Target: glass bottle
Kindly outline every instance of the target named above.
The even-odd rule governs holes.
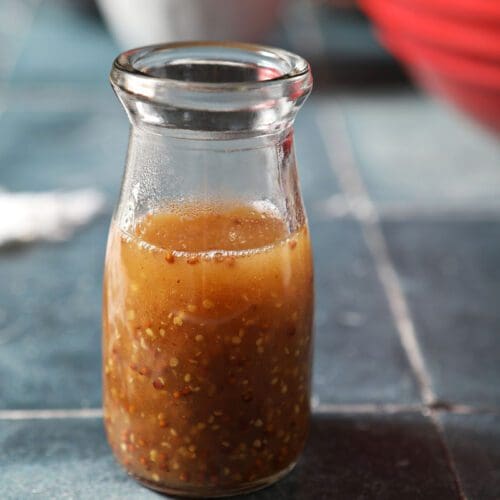
[[[292,469],[303,447],[308,429],[311,367],[313,304],[313,272],[308,228],[298,182],[294,150],[293,119],[312,87],[310,68],[303,58],[279,49],[246,44],[189,42],[147,47],[122,53],[115,61],[110,75],[113,88],[127,111],[131,127],[126,167],[119,201],[111,223],[105,267],[103,325],[104,415],[108,439],[118,460],[131,475],[150,488],[181,496],[213,497],[251,491],[273,483]]]

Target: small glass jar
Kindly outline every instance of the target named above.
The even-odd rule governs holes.
[[[125,173],[119,201],[112,220],[105,264],[103,329],[104,408],[106,433],[116,458],[131,475],[150,488],[179,496],[215,497],[251,491],[275,482],[293,468],[304,445],[308,429],[311,369],[313,305],[313,270],[307,222],[299,188],[294,149],[293,120],[312,87],[310,68],[304,59],[283,50],[247,44],[190,42],[147,47],[122,53],[113,64],[110,80],[132,123]]]

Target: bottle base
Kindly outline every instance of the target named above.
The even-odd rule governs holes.
[[[294,462],[285,469],[271,476],[230,489],[217,487],[185,486],[181,488],[163,486],[149,480],[133,475],[131,476],[145,487],[158,492],[176,497],[193,498],[219,498],[228,497],[241,494],[246,494],[269,487],[289,474],[294,468],[297,462]]]

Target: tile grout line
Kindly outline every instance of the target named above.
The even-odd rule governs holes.
[[[455,415],[500,415],[500,408],[478,408],[466,405],[452,405],[441,408],[434,408],[419,404],[389,403],[320,403],[312,406],[313,415],[337,414],[374,415],[383,415],[407,413],[419,413],[425,415],[432,413],[436,415],[443,413]],[[57,419],[98,419],[103,418],[103,408],[71,408],[69,409],[46,409],[0,410],[0,421],[44,420]]]
[[[404,221],[413,220],[465,222],[490,221],[500,221],[500,202],[488,205],[475,205],[466,207],[453,204],[445,205],[414,202],[403,203],[399,202],[379,202],[377,206],[377,214],[379,221]],[[354,217],[360,220],[369,220],[372,216],[368,211],[360,209],[360,205],[353,204],[353,200],[345,199],[350,197],[343,194],[335,194],[328,198],[316,201],[313,207],[317,215],[333,219],[340,219]]]
[[[432,388],[432,385],[417,338],[410,312],[395,270],[390,258],[385,240],[380,227],[380,220],[375,206],[370,198],[357,169],[344,118],[336,112],[337,117],[332,124],[331,113],[328,118],[322,116],[318,116],[320,134],[332,167],[351,206],[351,210],[355,217],[360,223],[364,237],[373,259],[380,282],[387,298],[390,311],[402,345],[419,386],[421,398],[425,406],[434,405],[437,399]],[[332,137],[341,139],[340,147],[336,151],[332,151],[332,147],[338,145],[331,142]]]
[[[82,418],[86,419],[101,418],[103,417],[103,412],[102,408],[82,408],[80,409],[39,409],[17,410],[0,410],[0,421],[5,420],[17,421],[22,420],[29,420],[70,419],[78,419]]]
[[[386,220],[405,221],[411,219],[422,218],[426,220],[437,221],[441,220],[466,222],[471,221],[498,221],[500,218],[500,203],[492,203],[488,205],[470,205],[465,207],[453,204],[445,205],[434,205],[427,203],[384,203],[377,206],[378,215],[380,220]]]
[[[454,459],[447,445],[441,423],[432,407],[437,401],[423,355],[419,345],[413,320],[383,234],[377,208],[371,199],[362,179],[356,160],[344,113],[341,109],[335,110],[333,115],[330,107],[330,114],[327,118],[322,110],[316,115],[322,140],[329,159],[330,166],[338,178],[343,191],[353,205],[355,215],[361,213],[363,217],[357,217],[367,245],[371,253],[380,282],[385,293],[394,323],[411,368],[419,384],[421,400],[428,409],[430,418],[437,434],[442,448],[460,500],[467,500]],[[333,151],[331,147],[340,144],[338,151]],[[340,142],[335,143],[335,138],[339,138]],[[339,156],[337,161],[335,154]]]
[[[312,411],[313,415],[332,414],[370,414],[374,415],[387,414],[412,413],[425,413],[425,407],[419,404],[379,403],[381,404],[371,403],[356,403],[350,404],[322,403],[313,408]]]
[[[434,426],[435,430],[438,435],[439,441],[452,475],[454,480],[455,486],[460,500],[468,500],[464,490],[454,458],[451,451],[447,445],[444,430],[441,422],[436,412],[431,410],[429,417]]]
[[[440,406],[419,404],[399,403],[385,403],[320,403],[312,406],[313,413],[323,414],[324,413],[360,413],[375,414],[394,413],[419,412],[425,415],[434,414],[445,414],[466,416],[477,415],[487,415],[500,416],[500,408],[490,407],[478,407],[462,404]]]
[[[103,408],[76,408],[74,409],[37,409],[15,410],[0,410],[0,421],[40,420],[61,419],[94,419],[103,417]],[[358,404],[320,404],[313,407],[312,413],[317,415],[330,413],[339,414],[387,414],[417,412],[422,413],[423,409],[422,405],[411,405],[388,403],[390,404],[366,404],[362,403]]]

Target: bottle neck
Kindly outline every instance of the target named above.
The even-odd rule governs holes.
[[[146,130],[153,134],[174,136],[180,138],[207,140],[243,139],[257,136],[278,134],[290,128],[304,99],[292,99],[287,96],[266,100],[260,96],[252,102],[252,96],[242,92],[239,96],[221,94],[217,97],[222,101],[214,104],[215,95],[203,96],[207,101],[206,105],[197,108],[183,95],[176,100],[175,95],[171,97],[175,104],[167,104],[159,101],[143,99],[123,91],[115,85],[114,89],[124,108],[133,127]]]
[[[132,126],[125,173],[120,200],[115,217],[117,223],[126,232],[148,213],[162,211],[186,203],[207,206],[218,204],[235,204],[264,205],[282,218],[291,232],[304,223],[304,214],[298,186],[292,127],[269,134],[257,136],[253,135],[235,138],[228,134],[221,134],[217,140],[207,140],[202,135],[188,137],[180,135],[174,130],[154,127]]]

